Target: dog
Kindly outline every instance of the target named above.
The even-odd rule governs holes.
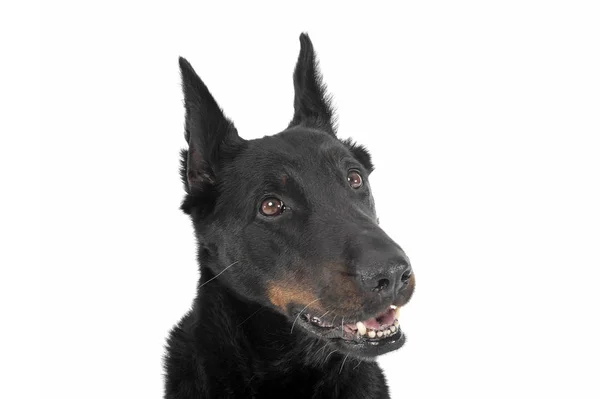
[[[335,116],[320,73],[313,45],[306,33],[300,36],[301,47],[294,73],[294,115],[288,127],[280,133],[253,140],[243,140],[187,60],[179,59],[185,106],[185,137],[189,147],[181,152],[181,175],[186,193],[180,209],[191,217],[197,241],[200,278],[192,308],[172,330],[168,339],[165,360],[165,399],[221,398],[388,398],[389,391],[382,371],[375,361],[376,357],[401,347],[406,340],[398,321],[399,309],[408,302],[414,292],[415,278],[407,255],[380,227],[368,178],[374,168],[368,150],[349,139],[343,140],[336,136]],[[268,117],[268,112],[258,110],[257,119]]]

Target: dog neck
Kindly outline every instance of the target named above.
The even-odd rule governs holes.
[[[197,295],[191,310],[172,331],[168,343],[168,354],[165,359],[166,376],[165,390],[167,398],[273,397],[354,398],[389,398],[388,389],[382,371],[375,362],[359,359],[337,352],[332,343],[310,335],[299,326],[292,327],[293,323],[287,317],[270,307],[248,301],[228,287],[206,267],[201,267],[201,277]]]

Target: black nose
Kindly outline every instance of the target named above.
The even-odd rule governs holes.
[[[376,226],[364,230],[352,241],[352,262],[356,268],[356,273],[360,281],[359,283],[364,293],[376,293],[384,297],[393,297],[402,289],[407,286],[412,273],[412,269],[408,258],[402,249],[384,232]]]
[[[404,268],[404,271],[400,272],[396,272],[396,267],[392,266],[389,271],[385,272],[374,278],[366,280],[362,279],[367,288],[374,292],[385,292],[389,288],[393,289],[394,287],[401,288],[407,284],[412,274],[412,268],[409,266]],[[396,281],[399,274],[400,276],[400,281],[398,282]]]
[[[412,274],[412,269],[406,257],[404,256],[398,256],[389,258],[370,265],[366,265],[360,268],[359,275],[361,279],[363,290],[373,292],[380,293],[383,295],[394,294],[406,286]]]

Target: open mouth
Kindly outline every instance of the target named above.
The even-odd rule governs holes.
[[[328,321],[324,320],[323,317],[315,316],[308,313],[302,314],[303,319],[311,328],[316,333],[322,337],[340,341],[346,346],[357,347],[371,347],[375,346],[379,347],[390,346],[388,350],[382,351],[384,352],[398,348],[404,343],[404,336],[399,324],[399,307],[391,305],[384,311],[368,319],[354,322],[347,322],[339,318]]]

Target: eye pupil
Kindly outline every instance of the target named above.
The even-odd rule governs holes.
[[[260,210],[261,213],[266,216],[276,216],[282,213],[284,209],[284,206],[282,201],[276,198],[268,198],[262,202]]]
[[[363,183],[361,175],[357,172],[356,171],[352,171],[348,174],[347,179],[349,183],[352,188],[357,189],[361,187]]]

